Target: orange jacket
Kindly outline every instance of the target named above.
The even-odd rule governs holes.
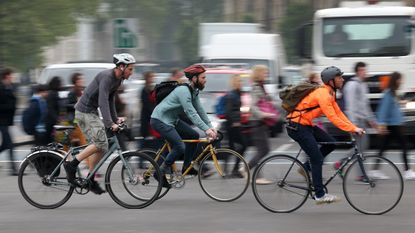
[[[289,114],[287,118],[294,122],[304,125],[313,125],[313,119],[322,116],[323,114],[337,127],[344,131],[350,132],[354,132],[357,127],[352,123],[348,119],[343,113],[340,109],[335,100],[335,94],[332,88],[328,85],[324,85],[324,87],[318,88],[312,92],[300,101],[296,108],[299,110],[317,106],[320,107],[309,111],[295,111]]]

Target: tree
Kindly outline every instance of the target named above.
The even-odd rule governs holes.
[[[298,27],[306,23],[311,21],[313,16],[313,8],[312,4],[308,1],[304,1],[298,2],[294,1],[290,1],[288,4],[285,16],[282,19],[280,23],[280,31],[283,38],[285,50],[287,55],[287,59],[289,63],[295,64],[299,62],[298,60],[298,56],[296,56],[296,50],[297,44],[296,37],[296,31]]]
[[[96,0],[82,1],[84,0],[33,0],[31,1],[17,0],[11,1],[0,1],[0,64],[14,67],[22,71],[35,67],[41,64],[42,60],[42,52],[44,47],[56,43],[59,37],[70,35],[76,31],[77,18],[82,16],[94,14],[95,11],[100,1]]]

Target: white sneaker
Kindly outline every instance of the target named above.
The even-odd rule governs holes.
[[[257,179],[256,180],[256,184],[261,185],[266,185],[274,183],[272,181],[265,178],[259,178]]]
[[[407,180],[415,180],[415,172],[411,169],[407,170],[406,170],[404,174],[404,179]]]
[[[248,176],[248,174],[246,170],[245,171],[245,167],[242,167],[238,169],[239,172],[243,177],[245,180]]]
[[[319,198],[315,197],[315,200],[317,205],[324,204],[328,204],[336,202],[339,202],[340,200],[340,198],[334,195],[328,194],[326,193],[325,195]]]
[[[379,170],[370,170],[372,171],[368,171],[368,175],[370,178],[382,180],[390,179],[390,177],[386,175],[382,172]]]

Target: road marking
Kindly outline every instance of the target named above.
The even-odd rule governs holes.
[[[273,149],[274,154],[276,152],[284,151],[288,151],[286,150],[291,147],[293,144],[289,143],[291,144],[284,144],[280,146],[274,150]]]

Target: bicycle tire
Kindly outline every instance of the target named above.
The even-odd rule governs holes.
[[[152,158],[155,159],[157,155],[157,152],[152,149],[147,148],[143,148],[143,149],[138,150],[138,152],[146,154]],[[160,194],[157,199],[159,200],[160,199],[166,195],[169,192],[170,188],[171,187],[162,187]],[[162,162],[155,161],[160,166]]]
[[[343,181],[343,191],[346,199],[351,206],[356,210],[364,214],[373,215],[380,215],[391,211],[399,202],[402,196],[404,188],[404,185],[401,173],[394,163],[386,158],[374,155],[372,156],[366,156],[362,162],[365,171],[367,174],[376,162],[380,162],[382,173],[389,177],[389,179],[375,179],[368,174],[369,182],[364,180],[356,180],[356,176],[363,173],[356,158],[347,169]]]
[[[58,174],[49,179],[47,178],[53,171],[63,158],[61,154],[57,152],[44,150],[31,153],[22,163],[19,170],[18,181],[19,190],[25,200],[32,205],[41,209],[54,209],[59,207],[66,203],[73,193],[74,189],[67,181],[66,173],[63,166],[59,167]]]
[[[144,208],[152,204],[156,200],[160,193],[161,189],[161,184],[158,180],[154,178],[154,174],[160,177],[160,172],[159,167],[153,159],[145,154],[137,152],[125,152],[120,156],[115,157],[109,164],[105,177],[105,181],[106,189],[114,201],[122,207],[130,209],[139,209]],[[122,161],[121,156],[126,160],[129,165],[129,169],[133,172],[133,179],[129,179],[128,170]]]
[[[215,166],[211,153],[207,154],[201,161],[198,173],[198,177],[199,183],[204,193],[209,197],[216,201],[223,202],[230,202],[238,199],[245,193],[249,185],[250,175],[248,165],[242,155],[230,149],[220,148],[215,150],[215,156],[221,161],[218,165],[222,173],[220,175],[218,168],[211,168]],[[233,164],[235,167],[235,162],[237,158],[241,161],[242,167],[246,172],[246,176],[239,178],[232,177],[228,169],[228,165]],[[207,173],[211,176],[206,177]],[[213,172],[210,175],[209,172]]]
[[[255,198],[262,207],[271,212],[278,213],[287,213],[295,211],[305,203],[310,193],[311,188],[310,178],[303,164],[295,158],[288,155],[272,155],[263,159],[254,170],[253,175],[252,189]],[[270,184],[264,185],[257,184],[256,180],[258,177],[262,177],[272,182]]]

